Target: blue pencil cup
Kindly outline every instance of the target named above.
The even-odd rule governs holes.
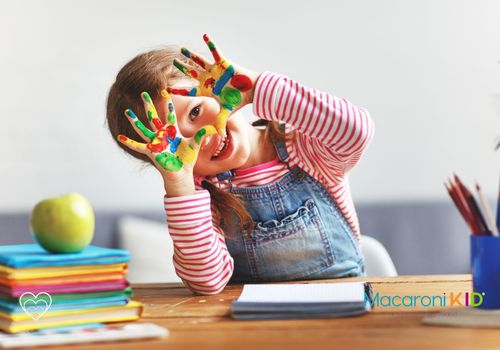
[[[470,235],[471,251],[471,264],[473,280],[473,291],[483,295],[483,303],[477,307],[485,309],[500,309],[500,237],[482,235]]]

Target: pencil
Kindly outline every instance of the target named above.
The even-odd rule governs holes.
[[[471,215],[472,219],[475,223],[478,230],[479,230],[478,234],[488,233],[487,231],[486,224],[477,204],[472,194],[468,189],[461,181],[459,177],[455,173],[455,178],[464,197],[468,205]]]
[[[457,196],[452,187],[451,180],[448,181],[451,181],[449,185],[445,183],[445,187],[447,190],[451,198],[458,210],[467,225],[472,233],[475,233],[476,229],[475,228],[471,223],[465,210],[465,209],[460,201],[457,197]]]
[[[479,204],[484,214],[484,219],[485,219],[488,230],[495,236],[499,236],[499,232],[494,221],[492,212],[491,211],[486,199],[481,190],[480,186],[477,182],[476,185],[476,190],[479,200]]]
[[[466,196],[466,200],[470,203],[470,207],[472,212],[478,228],[479,228],[480,234],[491,234],[491,233],[487,228],[487,226],[484,218],[479,207],[477,202],[472,194],[472,193],[467,190]]]
[[[476,234],[480,234],[481,230],[474,218],[470,205],[466,199],[465,196],[464,186],[461,183],[457,175],[454,174],[455,181],[451,182],[452,188],[459,202],[463,208],[463,212],[465,213],[465,216],[472,227],[472,233]]]

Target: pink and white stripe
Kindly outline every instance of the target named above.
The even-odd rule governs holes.
[[[287,130],[298,130],[297,136],[292,141],[287,143],[287,148],[290,155],[289,163],[291,167],[297,165],[309,174],[323,183],[338,206],[358,239],[360,234],[358,221],[351,195],[348,180],[348,172],[357,163],[373,136],[374,130],[374,125],[366,109],[356,107],[346,99],[333,96],[315,89],[307,88],[288,78],[277,74],[265,72],[261,75],[256,87],[253,107],[256,115],[263,119],[286,122],[288,126]]]

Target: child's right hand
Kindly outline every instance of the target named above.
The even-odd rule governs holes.
[[[205,137],[218,133],[213,125],[207,125],[201,128],[190,138],[184,138],[181,134],[177,124],[174,106],[170,96],[167,91],[163,89],[162,94],[165,101],[166,125],[161,121],[150,96],[146,91],[141,94],[151,129],[147,128],[138,118],[134,112],[130,109],[125,110],[125,114],[137,133],[141,136],[146,143],[138,142],[129,138],[122,134],[118,135],[118,140],[130,149],[148,156],[159,171],[164,179],[167,195],[174,196],[191,194],[194,190],[193,169],[200,147]]]

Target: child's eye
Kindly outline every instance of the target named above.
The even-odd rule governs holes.
[[[199,116],[201,109],[199,104],[198,106],[194,107],[190,112],[189,116],[191,120],[193,120],[197,117]]]

